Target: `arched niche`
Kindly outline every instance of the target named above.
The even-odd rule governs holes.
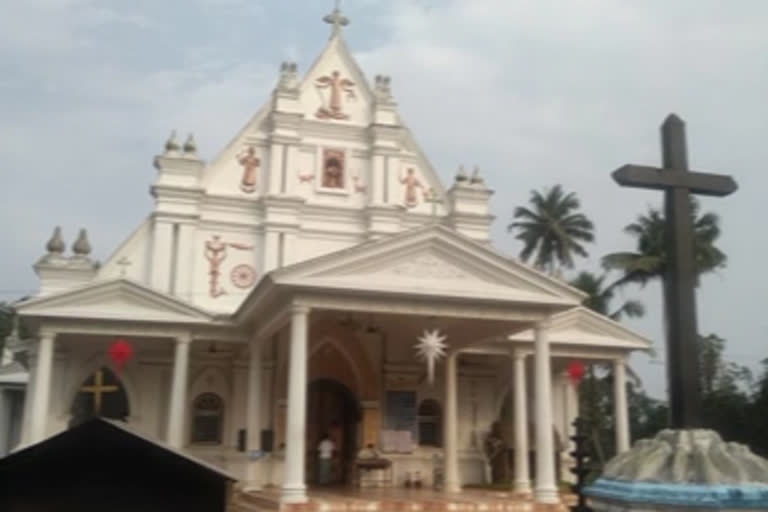
[[[75,426],[93,417],[100,417],[122,421],[127,421],[130,415],[130,405],[127,393],[122,381],[116,373],[104,365],[98,368],[83,380],[70,406],[70,419],[69,426]]]

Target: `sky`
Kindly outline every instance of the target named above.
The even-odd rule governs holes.
[[[598,270],[601,255],[635,247],[622,228],[650,206],[660,206],[661,193],[617,187],[609,175],[625,162],[660,165],[659,124],[672,111],[686,120],[691,168],[733,174],[740,188],[732,197],[702,200],[703,209],[720,215],[723,234],[718,244],[729,255],[727,268],[703,279],[698,294],[700,332],[726,338],[728,359],[755,368],[768,354],[768,316],[762,310],[768,286],[764,271],[768,239],[758,220],[767,180],[768,142],[768,1],[725,2],[710,0],[602,0],[345,0],[341,7],[351,22],[344,37],[368,77],[387,73],[402,116],[447,186],[459,164],[478,165],[493,194],[493,244],[512,256],[521,248],[506,229],[515,206],[526,204],[532,190],[559,184],[580,197],[584,213],[596,223],[596,243],[588,247],[590,257],[577,261],[577,270]],[[159,152],[171,129],[194,133],[203,157],[211,160],[270,96],[282,60],[294,60],[304,72],[326,44],[330,28],[320,20],[333,8],[332,0],[30,0],[5,4],[0,22],[0,232],[6,248],[0,262],[0,301],[35,293],[37,282],[31,266],[41,256],[54,225],[60,225],[69,244],[80,227],[87,227],[96,258],[104,260],[151,210],[152,157]],[[654,340],[659,357],[633,356],[631,363],[652,395],[660,397],[666,393],[659,285],[626,289],[624,297],[642,299],[648,310],[645,317],[625,324]]]

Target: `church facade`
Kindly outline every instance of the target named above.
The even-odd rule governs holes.
[[[465,485],[507,480],[521,493],[533,492],[538,502],[556,503],[558,480],[567,478],[570,425],[578,412],[576,389],[565,371],[573,361],[613,364],[616,384],[617,449],[626,450],[629,440],[624,366],[631,351],[648,349],[648,340],[580,306],[585,295],[532,267],[496,252],[490,242],[489,189],[478,172],[457,172],[454,182],[445,187],[401,119],[386,75],[369,82],[353,58],[340,32],[345,20],[337,10],[328,17],[334,29],[326,48],[301,78],[294,63],[282,63],[273,95],[213,161],[202,162],[192,136],[181,142],[173,134],[155,160],[154,209],[102,265],[90,260],[90,242],[82,231],[68,254],[58,228],[35,267],[41,281],[38,295],[15,306],[36,336],[15,348],[27,352],[30,371],[22,422],[21,445],[38,442],[95,414],[119,420],[240,477],[246,487],[278,486],[285,502],[302,502],[317,476],[317,445],[326,434],[335,442],[333,481],[350,482],[359,449],[370,445],[391,463],[391,485],[437,485],[452,493]]]

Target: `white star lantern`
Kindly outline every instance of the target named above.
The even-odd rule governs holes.
[[[438,329],[431,331],[425,330],[423,335],[418,338],[419,342],[415,347],[418,357],[426,361],[428,374],[428,381],[430,385],[434,382],[434,370],[436,361],[445,356],[447,345],[442,342],[446,339],[446,335],[441,335]]]

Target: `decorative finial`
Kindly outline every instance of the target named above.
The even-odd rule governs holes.
[[[165,144],[165,148],[166,152],[174,152],[178,151],[180,147],[178,142],[176,138],[176,130],[173,130]]]
[[[182,149],[185,154],[190,154],[194,155],[197,150],[196,144],[193,133],[190,133],[184,144]]]
[[[87,233],[86,229],[81,229],[77,238],[72,247],[72,250],[75,256],[86,257],[90,254],[91,250],[91,246],[89,242],[87,237]]]
[[[391,80],[389,76],[383,75],[376,75],[374,79],[374,92],[377,98],[378,99],[384,101],[391,99],[391,90],[390,86]]]
[[[297,64],[294,62],[285,61],[281,63],[280,74],[278,85],[278,89],[286,90],[295,89],[297,85]]]
[[[61,234],[61,228],[58,226],[56,226],[53,232],[52,236],[47,243],[46,246],[47,251],[52,254],[60,255],[64,252],[66,247]]]
[[[481,184],[483,183],[483,179],[479,174],[479,168],[476,164],[473,169],[473,172],[469,182],[472,184]]]
[[[455,181],[458,182],[463,182],[467,181],[467,175],[466,173],[463,165],[460,165],[457,171],[457,173],[455,177]]]
[[[341,28],[349,24],[349,19],[344,16],[341,12],[339,6],[339,0],[336,0],[334,9],[331,14],[327,15],[322,20],[327,23],[332,25],[332,30],[331,37],[338,36],[341,32]]]

